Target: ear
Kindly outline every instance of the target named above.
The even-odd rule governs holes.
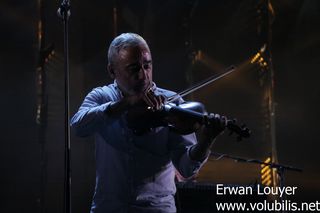
[[[115,79],[115,73],[113,68],[111,64],[108,64],[107,69],[109,74],[112,79]]]

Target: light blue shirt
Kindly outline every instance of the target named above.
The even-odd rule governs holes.
[[[118,88],[115,81],[113,84],[93,89],[85,98],[77,113],[73,117],[71,121],[71,125],[77,136],[85,136],[94,135],[96,144],[96,182],[95,191],[92,203],[91,213],[129,213],[137,212],[141,213],[145,212],[152,213],[171,213],[176,212],[174,197],[176,190],[174,179],[175,175],[175,168],[183,177],[190,177],[196,174],[206,160],[201,162],[191,160],[189,154],[189,150],[196,142],[196,134],[180,135],[170,131],[168,127],[158,127],[141,136],[135,135],[132,130],[127,127],[125,116],[123,115],[118,118],[112,118],[107,115],[106,111],[111,103],[118,101],[123,97],[121,92]],[[169,97],[175,94],[174,92],[158,88],[154,85],[156,94],[160,94]]]

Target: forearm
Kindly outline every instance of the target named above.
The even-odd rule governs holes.
[[[173,147],[171,154],[171,158],[174,165],[177,170],[184,178],[189,178],[193,176],[198,173],[198,172],[202,166],[206,161],[206,157],[201,160],[195,160],[190,156],[191,154],[191,149],[196,145],[197,141],[197,139],[195,133],[194,133],[187,135],[180,135],[172,132],[169,134],[170,138],[170,143]]]
[[[199,137],[200,135],[200,137],[197,144],[193,146],[190,152],[190,157],[194,160],[200,160],[200,161],[206,158],[210,153],[211,148],[217,136],[221,134],[224,130],[227,125],[227,119],[223,116],[221,116],[217,114],[209,114],[207,118],[208,122],[204,125],[201,127]]]
[[[111,103],[112,102],[108,102],[98,106],[88,106],[84,104],[80,107],[79,111],[72,117],[71,121],[71,125],[77,135],[82,137],[90,135],[94,132],[101,123],[105,121],[107,116],[105,114],[106,109],[108,108]]]
[[[118,101],[114,102],[113,101],[107,109],[106,109],[105,113],[110,116],[114,118],[118,118],[119,117],[125,112],[129,109],[132,104],[130,101],[130,98],[126,98],[126,97]]]
[[[216,134],[212,134],[208,128],[204,127],[201,128],[198,141],[191,149],[190,152],[190,157],[192,160],[201,161],[205,159],[210,153],[211,148],[217,136]]]
[[[102,124],[108,125],[108,123],[111,123],[117,120],[117,116],[118,117],[125,111],[127,107],[127,103],[126,99],[117,101],[112,101],[113,98],[108,96],[108,94],[103,94],[99,89],[95,89],[87,95],[80,107],[78,111],[71,120],[71,125],[75,131],[78,136],[86,136],[90,135],[96,131],[98,127]]]
[[[206,158],[209,154],[210,152],[210,148],[211,146],[202,145],[198,144],[197,144],[193,146],[190,151],[190,158],[193,160],[197,161],[201,161]]]

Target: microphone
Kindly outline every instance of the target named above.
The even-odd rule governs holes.
[[[63,0],[63,1],[57,11],[58,18],[59,17],[63,19],[67,18],[67,19],[69,18],[71,14],[70,9],[70,4],[69,0]]]

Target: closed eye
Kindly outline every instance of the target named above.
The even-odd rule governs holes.
[[[127,66],[127,68],[131,73],[135,73],[140,71],[141,67],[142,68],[145,70],[147,70],[151,68],[152,66],[152,61],[148,61],[146,62],[142,65],[141,65],[137,63],[131,64]]]

